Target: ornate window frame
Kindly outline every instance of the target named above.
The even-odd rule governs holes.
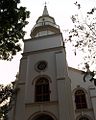
[[[45,71],[47,69],[48,65],[48,64],[45,60],[41,60],[37,62],[34,67],[36,68],[34,69],[38,72]]]
[[[29,117],[29,119],[27,120],[35,120],[36,117],[42,115],[47,115],[53,118],[53,120],[57,120],[56,116],[52,113],[48,111],[42,111],[34,113]]]
[[[93,120],[92,119],[89,115],[85,114],[82,115],[81,113],[79,116],[77,116],[76,120],[80,120],[81,118],[85,118],[89,120]]]
[[[46,77],[42,76],[38,78],[35,83],[35,102],[45,102],[50,101],[50,86],[49,81]]]
[[[88,104],[89,99],[87,91],[83,88],[79,86],[80,87],[75,88],[72,93],[73,101],[74,106],[75,110],[77,110],[88,109],[89,107],[89,102]],[[78,90],[82,90],[85,94],[86,101],[87,107],[87,108],[78,109],[76,108],[75,97],[75,92]]]
[[[81,89],[77,90],[76,90],[74,95],[75,99],[75,103],[76,109],[87,109],[88,108],[87,105],[86,95],[84,91]]]

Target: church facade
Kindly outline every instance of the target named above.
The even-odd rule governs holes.
[[[96,86],[93,85],[95,84],[89,81],[84,82],[83,79],[84,74],[82,74],[82,71],[69,67],[68,68],[68,73],[71,80],[71,89],[73,102],[75,114],[75,120],[96,120]]]
[[[9,120],[42,120],[40,119],[47,120],[96,120],[96,88],[92,85],[87,83],[83,83],[81,71],[68,67],[66,59],[66,54],[65,47],[62,34],[58,25],[56,25],[54,18],[49,15],[48,12],[46,5],[45,5],[43,13],[37,20],[30,34],[31,38],[29,39],[24,40],[24,49],[20,63],[19,76],[18,80],[16,82],[16,87],[19,89],[16,96],[16,101],[15,99],[14,105],[9,114]]]

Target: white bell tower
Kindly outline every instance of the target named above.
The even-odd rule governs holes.
[[[17,88],[18,86],[19,90],[17,93],[16,100],[16,104],[13,109],[13,116],[12,120],[74,120],[74,112],[72,103],[71,86],[71,82],[68,76],[66,57],[66,54],[63,39],[62,34],[58,25],[57,26],[53,17],[49,16],[46,5],[45,4],[43,14],[37,19],[36,23],[31,32],[31,38],[29,39],[24,40],[24,51],[22,55],[22,58],[20,62],[19,79],[17,82]]]

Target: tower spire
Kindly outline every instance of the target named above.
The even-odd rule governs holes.
[[[47,3],[45,0],[45,7]]]
[[[46,4],[47,4],[45,1],[44,11],[43,9],[43,14],[42,15],[44,16],[49,15],[48,12]]]
[[[58,25],[56,25],[55,20],[55,19],[48,14],[47,6],[46,5],[46,1],[44,5],[43,13],[37,20],[35,25],[31,31],[31,34],[30,35],[32,38],[41,36],[50,35],[58,33],[60,33],[60,29]]]

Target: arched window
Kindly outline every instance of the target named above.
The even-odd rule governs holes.
[[[86,117],[82,117],[80,118],[78,119],[80,120],[90,120]]]
[[[51,116],[47,115],[38,115],[40,116],[35,116],[37,117],[33,120],[54,120]]]
[[[37,81],[35,85],[35,101],[38,102],[49,101],[50,99],[50,95],[49,84],[49,80],[44,77],[40,77]]]
[[[75,93],[75,97],[76,109],[80,109],[87,108],[86,98],[85,94],[83,90],[77,90]]]

